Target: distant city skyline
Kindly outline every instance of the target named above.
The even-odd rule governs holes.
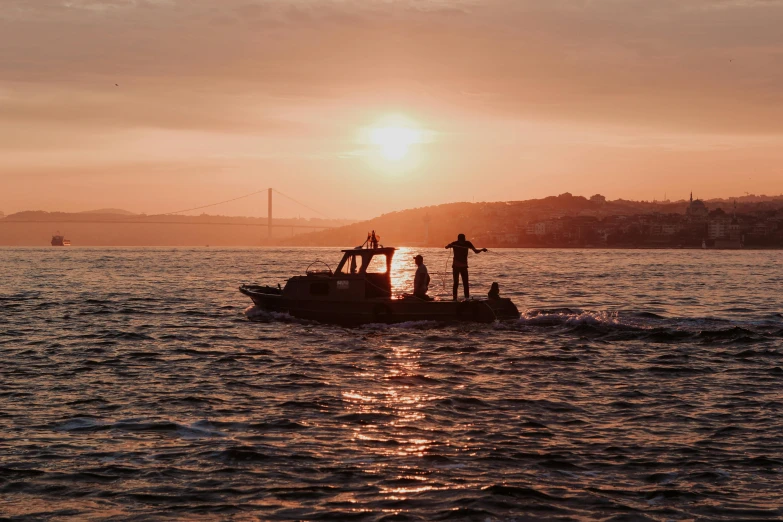
[[[650,201],[608,200],[598,193],[587,198],[566,192],[555,196],[527,201],[456,203],[416,208],[376,216],[367,221],[312,219],[303,220],[274,217],[270,230],[268,218],[235,217],[206,214],[196,216],[176,215],[138,215],[112,214],[116,209],[101,213],[72,213],[22,212],[0,219],[0,245],[33,246],[42,244],[52,230],[62,230],[80,246],[204,246],[251,246],[274,245],[350,246],[371,230],[383,231],[384,240],[398,246],[431,246],[450,241],[458,229],[487,245],[508,247],[727,248],[783,248],[783,195],[777,198],[753,196],[703,201],[697,198],[675,201]]]
[[[131,210],[120,208],[92,208],[81,210],[71,210],[31,208],[17,210],[13,212],[5,212],[0,208],[0,217],[21,212],[34,212],[90,214],[145,215],[176,215],[193,217],[206,215],[213,216],[259,218],[267,216],[267,203],[264,195],[264,200],[259,205],[257,213],[244,215],[232,214],[229,206],[218,204],[205,204],[205,208],[190,212],[135,212]],[[626,201],[643,203],[648,202],[666,204],[684,203],[690,199],[708,202],[717,201],[738,201],[757,200],[761,201],[783,197],[783,193],[779,194],[744,194],[736,196],[718,196],[710,198],[699,197],[692,192],[685,198],[673,198],[666,196],[660,199],[652,198],[648,199],[608,198],[602,194],[574,194],[566,191],[567,194],[592,200],[600,198],[606,201]],[[308,219],[351,220],[356,221],[376,217],[387,212],[364,218],[355,218],[348,216],[326,216],[313,212],[306,216],[302,216],[302,206],[290,201],[286,203],[285,199],[275,199],[275,210],[282,206],[294,206],[301,211],[283,215],[274,214],[281,219]],[[532,198],[528,200],[470,201],[456,201],[422,206],[427,207],[455,203],[495,203],[539,200],[560,195],[561,194],[551,194],[542,198]],[[391,212],[410,210],[408,209],[395,209]],[[221,211],[222,207],[229,212]],[[255,200],[261,200],[259,195]]]
[[[602,194],[574,194],[570,192],[549,195],[541,198],[532,198],[528,200],[468,201],[457,201],[427,205],[411,208],[418,208],[457,203],[491,203],[520,202],[540,200],[565,194],[577,197],[583,197],[592,201],[599,199],[605,201],[625,201],[643,203],[676,204],[695,200],[708,202],[753,201],[765,201],[783,197],[783,193],[779,194],[746,194],[731,196],[718,196],[710,198],[700,197],[692,191],[685,197],[672,198],[665,195],[664,198],[634,199],[621,197],[617,198],[608,198]],[[131,210],[118,208],[94,208],[69,211],[58,209],[44,209],[34,208],[22,209],[12,212],[5,212],[0,208],[0,218],[20,212],[34,212],[88,214],[147,215],[194,216],[217,216],[243,218],[262,218],[267,216],[266,196],[264,195],[258,211],[254,214],[232,214],[228,206],[229,212],[221,211],[222,206],[225,210],[226,205],[216,204],[205,204],[205,208],[190,212],[135,212]],[[303,216],[301,210],[307,207],[278,198],[275,202],[275,208],[277,213],[280,206],[293,206],[301,211],[282,215],[276,213],[274,218],[288,220],[303,219],[351,221],[360,221],[376,217],[389,212],[383,212],[369,217],[357,218],[349,216],[326,216],[311,211],[309,215]],[[405,211],[411,209],[395,209],[391,212]],[[262,198],[257,196],[256,201]]]

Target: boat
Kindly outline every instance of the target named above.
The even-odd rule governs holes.
[[[71,246],[71,240],[65,239],[63,235],[61,235],[59,231],[54,235],[52,236],[51,243],[52,246]]]
[[[397,248],[380,246],[375,248],[359,247],[342,251],[342,259],[334,271],[321,261],[314,262],[305,270],[305,274],[291,277],[284,286],[241,285],[239,291],[250,298],[257,307],[265,311],[285,313],[298,318],[348,326],[376,323],[398,323],[411,321],[476,322],[490,323],[499,320],[519,319],[521,313],[509,298],[476,298],[460,301],[433,299],[427,300],[408,294],[392,296],[392,260]],[[320,266],[316,269],[311,268],[316,264]]]

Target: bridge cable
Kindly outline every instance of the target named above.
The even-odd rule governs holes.
[[[273,191],[282,196],[303,207],[309,210],[318,214],[327,219],[333,219],[325,214],[294,199],[287,195],[275,189],[272,189]]]
[[[215,203],[192,208],[159,214],[160,215],[170,215],[202,209],[219,205],[235,201],[265,192],[269,189],[265,189],[257,191],[242,196],[227,200]]]

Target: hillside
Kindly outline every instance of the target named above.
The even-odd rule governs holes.
[[[80,214],[93,214],[114,215],[131,216],[136,214],[127,210],[110,208],[106,208],[104,209],[99,209],[87,211],[80,212]]]
[[[617,244],[641,245],[651,241],[644,235],[669,234],[666,238],[652,237],[651,242],[662,245],[701,245],[705,232],[681,224],[689,204],[687,200],[657,202],[622,200],[607,201],[600,194],[589,198],[566,194],[522,201],[466,203],[451,203],[392,212],[364,221],[309,219],[275,219],[272,240],[268,236],[265,218],[235,217],[203,214],[199,216],[119,214],[115,209],[77,213],[25,211],[0,218],[0,245],[21,246],[47,246],[53,233],[60,231],[77,246],[251,246],[274,245],[305,246],[356,246],[364,242],[368,232],[375,230],[381,237],[381,243],[396,246],[440,246],[454,240],[458,233],[464,233],[484,246],[589,246]],[[747,195],[735,198],[712,199],[705,202],[711,212],[733,213],[735,201],[741,218],[743,235],[763,235],[754,242],[759,245],[777,244],[783,227],[783,197]]]
[[[33,211],[26,211],[12,214],[0,219],[0,246],[49,246],[52,235],[59,231],[76,246],[257,246],[273,244],[320,227],[336,227],[348,224],[351,220],[297,219],[274,219],[273,239],[269,242],[266,218],[236,217],[203,214],[199,216],[118,214],[109,209],[101,211],[73,213]]]
[[[285,240],[283,244],[306,246],[355,246],[361,244],[369,231],[375,230],[381,237],[381,243],[388,245],[433,246],[443,245],[455,239],[458,233],[464,233],[470,238],[477,238],[489,246],[519,244],[519,236],[529,224],[544,220],[580,217],[587,219],[604,219],[620,216],[684,214],[689,204],[687,200],[656,202],[622,200],[606,201],[600,194],[589,198],[564,193],[558,196],[522,201],[467,203],[453,203],[412,209],[388,213],[369,220],[351,224],[337,229],[307,233]],[[773,211],[783,208],[783,197],[747,196],[736,198],[738,211],[743,212]],[[727,210],[732,208],[735,198],[707,200],[709,208],[722,207]]]

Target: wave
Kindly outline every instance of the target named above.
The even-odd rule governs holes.
[[[655,319],[665,319],[667,318],[663,316],[652,312],[647,312],[643,311],[641,312],[635,312],[634,314],[635,316],[640,318]]]
[[[444,323],[430,320],[424,320],[420,321],[408,321],[390,324],[382,323],[371,323],[360,326],[361,329],[376,330],[401,329],[420,330],[425,330],[438,327],[442,327]]]
[[[764,320],[753,321],[745,319],[732,320],[720,317],[668,317],[658,311],[632,310],[587,310],[571,307],[556,307],[524,310],[517,321],[497,321],[491,325],[477,325],[476,329],[487,328],[506,330],[538,328],[551,329],[557,334],[591,338],[600,338],[614,341],[627,340],[642,340],[655,343],[667,344],[694,341],[702,343],[733,344],[751,344],[770,339],[783,337],[783,327],[767,313]],[[359,330],[372,331],[429,330],[453,328],[452,324],[436,321],[411,321],[392,324],[377,323],[362,325]],[[245,316],[252,321],[272,323],[276,322],[309,325],[320,324],[314,321],[299,319],[285,313],[271,312],[250,305],[244,312]],[[441,351],[448,351],[449,347],[442,347]],[[464,352],[464,347],[455,351]]]
[[[668,318],[653,312],[637,311],[594,311],[566,308],[557,309],[532,309],[524,311],[516,324],[525,328],[544,328],[553,329],[559,333],[565,333],[588,337],[611,336],[612,340],[624,339],[631,340],[635,339],[661,343],[674,343],[693,339],[705,343],[726,343],[735,344],[752,343],[783,336],[783,331],[778,324],[771,324],[767,322],[735,321],[711,317],[690,317]]]
[[[187,425],[171,421],[147,421],[134,419],[114,422],[105,422],[98,419],[87,417],[77,417],[58,425],[53,426],[54,431],[72,433],[93,433],[103,431],[121,431],[133,433],[160,433],[174,435],[184,439],[191,439],[225,437],[225,433],[219,431],[208,421],[199,421],[191,425]]]
[[[275,312],[262,309],[255,305],[253,305],[246,308],[243,313],[250,321],[268,323],[275,322],[290,323],[306,325],[314,324],[314,322],[304,319],[297,318],[287,313]]]
[[[551,495],[537,490],[533,488],[521,486],[513,486],[501,484],[486,487],[484,491],[490,494],[509,497],[534,500],[562,500],[562,498]]]
[[[567,309],[551,310],[528,310],[522,313],[519,322],[524,325],[537,326],[557,326],[580,327],[586,326],[637,329],[648,329],[653,328],[654,324],[649,317],[640,317],[635,313],[627,313],[616,311],[591,311]]]
[[[274,456],[269,454],[258,451],[254,448],[245,446],[235,446],[222,451],[215,452],[211,452],[211,456],[216,459],[219,460],[231,462],[244,462],[265,461],[274,458]]]

